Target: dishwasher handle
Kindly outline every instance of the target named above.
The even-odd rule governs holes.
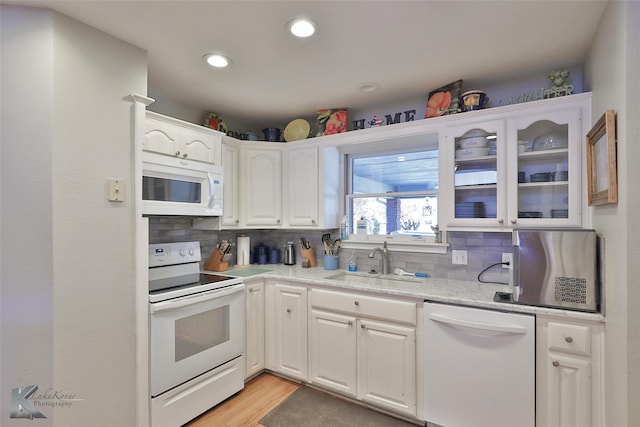
[[[503,334],[510,334],[525,335],[528,331],[526,327],[515,325],[507,325],[492,323],[481,322],[470,320],[455,318],[435,313],[431,313],[428,317],[432,320],[444,324],[456,327],[468,329],[472,329],[476,331],[484,331]]]

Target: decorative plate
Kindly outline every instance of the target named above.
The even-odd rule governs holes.
[[[290,142],[298,140],[305,139],[309,136],[310,130],[310,125],[307,120],[301,119],[295,119],[288,124],[285,128],[284,133],[284,137],[285,141]]]
[[[205,115],[204,120],[204,126],[212,129],[217,130],[226,134],[229,129],[226,123],[217,113],[212,112]]]

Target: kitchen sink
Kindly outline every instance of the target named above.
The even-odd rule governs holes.
[[[357,273],[342,272],[326,277],[326,279],[371,285],[391,286],[409,282],[423,281],[419,279],[400,276],[394,277],[395,276],[366,273]]]

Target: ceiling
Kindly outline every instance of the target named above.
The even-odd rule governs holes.
[[[148,51],[148,87],[150,92],[197,110],[218,112],[222,116],[267,126],[271,123],[286,122],[297,117],[313,117],[317,109],[337,107],[360,109],[425,96],[434,89],[461,78],[467,87],[544,73],[557,68],[582,66],[607,1],[501,1],[399,1],[241,1],[60,1],[0,0],[5,3],[51,8]],[[305,16],[318,23],[317,33],[307,39],[296,39],[287,32],[286,24],[292,19]],[[232,59],[232,66],[222,70],[212,69],[203,62],[203,55],[212,52],[223,53]],[[375,82],[381,87],[375,92],[363,92],[358,88],[364,82]]]

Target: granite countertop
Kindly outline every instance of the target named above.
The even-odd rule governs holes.
[[[223,272],[215,272],[218,274],[244,278],[246,283],[251,283],[251,279],[265,279],[295,281],[296,283],[339,290],[369,292],[388,296],[432,301],[474,307],[533,314],[543,314],[576,319],[603,322],[606,318],[601,314],[523,305],[493,301],[496,291],[505,292],[512,292],[511,286],[506,285],[437,278],[424,278],[390,275],[385,276],[375,275],[376,277],[393,279],[391,283],[381,284],[360,283],[353,281],[332,279],[331,277],[341,273],[371,276],[366,273],[350,273],[343,269],[335,270],[326,270],[322,267],[304,268],[296,265],[288,266],[281,264],[267,264],[236,268]]]

